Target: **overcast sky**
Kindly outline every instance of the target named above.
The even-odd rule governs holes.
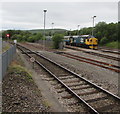
[[[1,9],[0,14],[2,13],[2,29],[43,29],[43,10],[46,9],[47,9],[46,18],[46,28],[52,28],[52,24],[50,23],[54,23],[54,28],[61,28],[71,30],[69,29],[74,30],[78,28],[77,26],[80,25],[80,28],[87,27],[91,27],[92,25],[92,16],[97,16],[95,19],[95,24],[99,22],[104,21],[108,23],[113,22],[115,22],[114,23],[118,21],[118,3],[116,2],[3,2],[2,5]]]

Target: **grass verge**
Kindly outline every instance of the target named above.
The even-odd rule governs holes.
[[[50,107],[44,100],[42,96],[41,91],[40,91],[32,78],[32,72],[28,71],[26,67],[25,67],[21,58],[20,60],[20,56],[17,55],[16,58],[17,59],[13,61],[9,67],[8,71],[3,80],[2,93],[3,97],[2,98],[3,101],[2,108],[3,106],[2,111],[5,112],[44,112],[49,111]]]
[[[113,48],[120,49],[120,42],[109,42],[111,43],[107,43],[106,46],[106,47]]]
[[[2,48],[2,52],[3,52],[7,51],[10,47],[11,46],[7,45]]]
[[[29,81],[33,81],[32,76],[25,68],[21,66],[14,63],[13,62],[11,66],[10,66],[8,70],[9,74],[13,74],[18,75],[20,74],[21,76],[25,76]]]

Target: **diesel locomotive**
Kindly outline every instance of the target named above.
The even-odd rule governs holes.
[[[66,36],[65,35],[64,40],[66,44],[66,45],[77,46],[88,48],[93,49],[97,49],[98,47],[98,39],[91,35],[81,35],[79,36]]]

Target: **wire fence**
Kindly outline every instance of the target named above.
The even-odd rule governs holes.
[[[53,47],[53,41],[49,40],[44,40],[46,41],[42,40],[40,40],[37,42],[43,45],[45,45],[45,47]]]
[[[6,72],[9,65],[13,59],[14,56],[16,52],[16,45],[12,45],[11,48],[10,48],[5,52],[2,54],[2,80]]]

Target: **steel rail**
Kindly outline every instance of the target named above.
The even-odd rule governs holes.
[[[27,48],[23,46],[20,47],[23,47],[28,50],[41,57],[56,65],[60,67],[61,68],[62,68],[72,74],[76,76],[77,77],[78,77],[84,81],[85,81],[90,84],[94,86],[95,88],[99,89],[112,96],[118,100],[120,100],[120,97],[117,96],[108,91],[97,85],[91,82],[85,78],[80,76],[80,75],[70,70],[59,64],[44,56],[40,54],[30,50],[30,49]]]
[[[100,87],[97,85],[84,78],[77,74],[72,71],[71,71],[68,69],[55,62],[44,56],[40,54],[36,53],[32,51],[30,52],[32,52],[36,55],[37,55],[52,63],[67,71],[72,74],[76,76],[77,77],[78,77],[84,81],[88,83],[101,91],[104,92],[114,98],[118,101],[120,101],[120,98],[117,96],[106,90],[101,87]],[[28,49],[24,47],[22,47],[26,49],[30,51],[30,49]],[[23,52],[26,53],[28,52]],[[95,112],[96,114],[96,109]],[[69,91],[70,91],[70,90],[69,89]],[[86,103],[86,105],[87,105],[87,104]],[[89,108],[90,108],[90,107],[89,106]],[[93,107],[93,109],[94,109],[94,108]],[[98,112],[97,111],[97,113],[98,113]]]
[[[74,56],[80,58],[84,59],[89,60],[89,61],[85,61],[85,60],[78,59],[71,57],[69,57],[72,56],[73,56],[72,54],[64,52],[62,53],[67,54],[71,55],[69,56],[68,56],[67,57],[81,61],[91,64],[104,68],[111,70],[115,72],[120,73],[120,70],[112,68],[107,67],[102,65],[96,64],[97,63],[98,63],[106,65],[113,67],[120,68],[120,67],[112,64],[110,64],[103,62],[91,59],[82,57],[80,56],[74,55]],[[91,61],[97,62],[95,63],[90,63],[92,62],[88,62]],[[28,49],[27,49],[27,50],[31,51]]]
[[[107,52],[115,54],[120,55],[120,52],[118,51],[114,51],[108,50],[100,49],[100,51],[105,52]]]
[[[65,48],[73,49],[74,50],[81,51],[85,53],[87,53],[93,55],[94,55],[105,58],[117,61],[120,61],[120,58],[111,56],[98,53],[94,52],[91,52],[80,49],[76,47],[70,46],[65,46]]]
[[[98,50],[104,52],[112,53],[115,54],[120,55],[120,50],[118,49],[116,50],[112,49],[112,50],[109,48],[98,47]]]
[[[115,65],[107,63],[100,61],[88,58],[87,58],[80,56],[72,54],[65,52],[62,53],[64,54],[71,55],[72,56],[84,59],[94,62],[95,62],[109,66],[116,67],[116,68],[120,68],[120,66]]]
[[[114,65],[103,62],[95,60],[90,59],[83,57],[75,55],[69,53],[63,52],[63,54],[60,54],[60,55],[70,58],[83,62],[84,62],[94,65],[107,69],[111,70],[115,72],[120,73],[120,70],[112,68],[109,68],[112,67],[119,68],[120,68],[119,66]],[[108,65],[106,66],[102,66],[104,65]],[[101,65],[102,63],[103,65]],[[107,66],[111,66],[109,67]],[[80,59],[79,60],[79,58],[80,58]]]
[[[38,61],[36,59],[35,62],[45,70],[51,75],[59,82],[66,88],[67,88],[68,91],[74,95],[75,95],[76,99],[77,98],[84,103],[87,107],[88,109],[89,107],[89,111],[92,113],[99,114],[97,111],[84,100],[79,96],[72,90],[70,89],[72,88],[70,88],[58,78],[56,78],[58,77],[54,74],[42,64]],[[21,51],[25,53],[27,56],[31,58],[32,56],[29,55],[29,54],[18,47]],[[28,50],[29,50],[29,49],[28,48]]]

